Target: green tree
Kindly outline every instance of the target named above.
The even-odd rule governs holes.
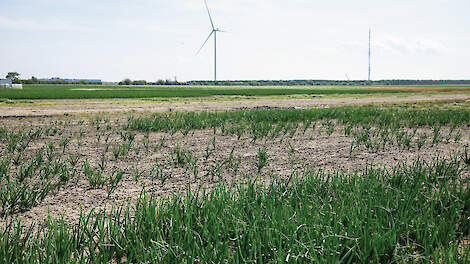
[[[119,82],[119,85],[131,85],[132,83],[132,81],[128,78],[124,79],[123,81]]]
[[[13,81],[19,80],[18,79],[18,78],[20,74],[17,72],[8,72],[6,76],[6,78],[8,78],[12,80]]]
[[[146,80],[136,80],[132,82],[132,85],[145,85],[147,84]]]

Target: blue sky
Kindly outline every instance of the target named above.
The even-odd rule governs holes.
[[[218,34],[218,79],[345,79],[345,73],[352,79],[367,79],[367,47],[368,29],[372,28],[373,35],[372,54],[372,79],[470,79],[470,15],[470,0],[410,0],[380,1],[358,0],[354,1],[272,0],[207,0],[216,26],[229,32]],[[2,78],[9,71],[18,71],[22,78],[39,77],[97,78],[109,81],[118,81],[125,78],[153,80],[176,77],[180,80],[204,80],[213,78],[213,44],[211,40],[197,57],[196,52],[210,32],[210,24],[202,0],[13,0],[1,0],[0,25],[0,74]]]

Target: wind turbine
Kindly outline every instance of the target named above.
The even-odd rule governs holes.
[[[226,32],[221,30],[220,29],[215,27],[212,19],[211,14],[208,7],[206,0],[204,0],[205,5],[210,21],[212,27],[212,31],[211,32],[201,47],[196,54],[196,56],[200,52],[207,42],[212,35],[214,36],[214,81],[217,81],[217,42],[216,35],[217,37],[217,32]]]

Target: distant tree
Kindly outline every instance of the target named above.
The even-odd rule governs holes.
[[[119,82],[119,85],[131,85],[132,83],[132,81],[128,78],[124,79],[123,81]]]
[[[18,78],[20,74],[17,72],[8,72],[6,76],[6,78],[9,78],[13,80],[18,79]]]
[[[20,83],[25,84],[38,84],[39,82],[39,80],[35,77],[33,75],[31,79],[29,79],[19,80]]]
[[[134,80],[136,81],[132,81],[132,85],[146,85],[147,83],[147,81],[145,80]]]
[[[12,82],[16,83],[17,81],[18,83],[18,77],[21,75],[17,72],[8,72],[6,76],[6,78],[8,78],[12,80]]]

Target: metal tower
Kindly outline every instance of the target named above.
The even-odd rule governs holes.
[[[371,29],[369,29],[369,34],[368,51],[368,80],[370,83],[371,77]]]

